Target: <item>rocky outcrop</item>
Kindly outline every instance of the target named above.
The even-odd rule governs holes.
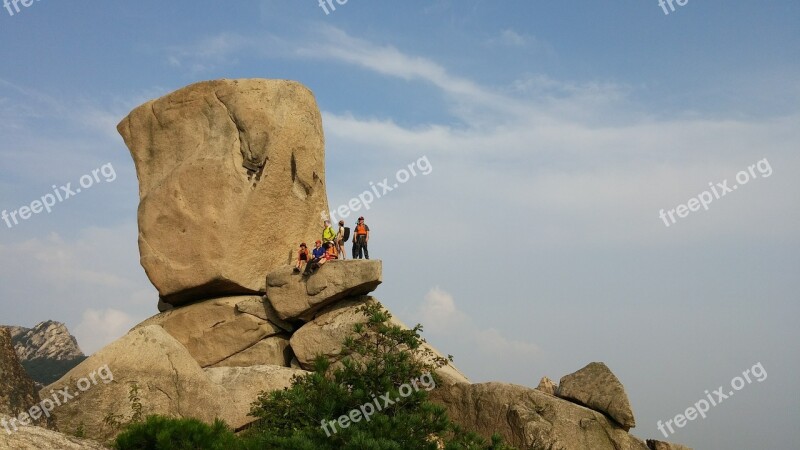
[[[54,420],[50,414],[43,414],[39,406],[40,399],[34,383],[29,377],[20,363],[12,342],[11,335],[7,329],[0,328],[0,415],[10,418],[22,418],[23,422],[31,420],[33,424],[53,428]],[[35,406],[34,416],[30,418],[29,413]],[[0,428],[0,434],[8,431]]]
[[[467,384],[461,383],[440,387],[432,391],[432,400],[446,407],[451,418],[457,423],[486,437],[498,432],[509,443],[521,449],[542,450],[648,450],[647,445],[601,413],[544,393],[538,390],[516,385],[499,383]]]
[[[266,280],[266,295],[272,305],[282,319],[290,319],[301,318],[307,321],[313,318],[315,312],[344,298],[365,295],[375,290],[382,281],[382,263],[378,260],[357,260],[343,261],[335,260],[327,263],[309,277],[293,272],[292,267],[286,266],[270,273]]]
[[[93,355],[57,382],[45,389],[55,391],[67,388],[71,394],[79,394],[59,407],[57,420],[59,429],[67,431],[83,426],[90,438],[105,440],[114,436],[117,431],[103,422],[108,415],[122,416],[124,420],[131,417],[132,411],[128,396],[133,385],[138,386],[138,393],[145,415],[158,414],[176,417],[192,417],[211,423],[217,418],[223,419],[234,428],[242,427],[254,419],[246,417],[250,405],[243,405],[241,398],[252,394],[251,401],[255,400],[259,391],[281,389],[288,386],[291,375],[304,372],[287,368],[218,368],[203,370],[183,345],[160,326],[150,325],[136,328],[126,335]],[[98,381],[83,391],[79,391],[81,379],[90,379],[90,373],[97,373],[99,367],[107,367],[111,377],[101,378],[94,376]]]
[[[251,356],[254,352],[253,348],[263,340],[275,336],[286,335],[286,330],[269,319],[262,306],[261,311],[255,305],[264,303],[261,297],[251,296],[221,298],[174,309],[157,315],[141,323],[137,327],[158,325],[184,346],[201,367],[220,366],[226,365],[223,361],[236,362],[232,365],[241,365],[241,359],[231,360],[235,355],[249,351]],[[253,365],[274,363],[274,359],[269,359]],[[244,313],[242,309],[251,311],[257,314]],[[245,305],[240,310],[239,305]],[[287,355],[290,361],[292,355]]]
[[[605,413],[619,424],[626,430],[635,427],[635,418],[629,401],[623,385],[605,364],[598,362],[593,362],[576,372],[561,378],[556,394],[557,396],[586,406],[594,410]]]
[[[356,310],[366,302],[376,302],[372,297],[348,298],[321,311],[316,317],[293,334],[290,343],[301,367],[310,370],[313,366],[314,360],[319,354],[334,362],[339,360],[342,348],[341,343],[349,336],[354,334],[353,329],[354,325],[365,322],[365,316]],[[467,378],[452,364],[441,368],[438,372],[446,383],[469,382]],[[426,343],[423,348],[431,351],[435,357],[443,356],[438,351]],[[406,325],[392,316],[392,322],[408,330]]]
[[[325,187],[324,140],[320,114],[312,93],[299,83],[282,80],[247,79],[243,80],[217,80],[194,84],[135,108],[117,127],[133,157],[139,181],[140,202],[138,216],[141,263],[166,304],[180,305],[191,301],[223,296],[264,293],[265,274],[290,262],[298,243],[320,233],[320,213],[328,211]]]
[[[80,349],[76,340],[70,333],[63,323],[52,321],[44,321],[31,328],[12,326],[6,327],[10,332],[13,344],[21,363],[30,377],[37,383],[41,385],[49,384],[58,379],[86,358]]]
[[[547,377],[543,377],[540,381],[536,389],[542,392],[546,393],[550,395],[555,395],[558,386],[551,380]]]
[[[107,450],[109,449],[97,442],[85,439],[80,439],[57,432],[34,426],[24,426],[9,434],[0,429],[0,449],[25,450]]]
[[[693,450],[690,448],[682,445],[653,440],[647,440],[647,445],[650,450]]]

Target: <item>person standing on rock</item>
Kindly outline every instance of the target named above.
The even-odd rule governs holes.
[[[354,242],[355,246],[353,255],[353,259],[362,259],[362,256],[369,261],[368,243],[370,230],[364,221],[364,216],[358,218],[358,222],[355,231]]]
[[[338,224],[339,225],[338,232],[335,238],[335,242],[337,253],[338,251],[339,256],[342,260],[346,259],[346,252],[344,246],[346,230],[344,220],[340,220]]]
[[[330,242],[333,243],[335,239],[336,234],[331,226],[331,222],[328,220],[324,220],[324,226],[322,234],[322,240],[323,244]]]

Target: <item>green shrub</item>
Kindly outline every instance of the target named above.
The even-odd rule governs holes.
[[[291,388],[261,395],[253,405],[251,415],[259,419],[245,437],[244,444],[247,449],[308,450],[437,450],[442,443],[447,450],[495,450],[508,449],[498,439],[489,445],[476,435],[463,432],[450,422],[443,407],[429,402],[427,388],[440,383],[436,370],[448,364],[453,357],[442,358],[425,349],[421,324],[409,330],[392,323],[390,313],[375,301],[356,309],[365,316],[365,321],[354,326],[354,335],[344,340],[341,361],[334,366],[323,357],[316,359],[313,373],[295,378]],[[329,423],[377,400],[382,407],[367,420],[360,420],[344,427]],[[401,386],[421,379],[434,380],[422,389],[414,389],[403,396],[400,392]],[[390,400],[401,399],[386,407],[380,399],[387,394]]]
[[[212,425],[208,425],[196,419],[174,419],[161,416],[148,416],[145,421],[128,425],[124,432],[117,437],[114,443],[114,448],[118,450],[227,450],[236,449],[238,444],[235,436],[225,423],[218,420]]]

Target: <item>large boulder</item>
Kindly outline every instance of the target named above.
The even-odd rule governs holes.
[[[628,397],[622,384],[619,380],[603,362],[593,362],[576,372],[561,378],[556,394],[559,397],[575,402],[606,414],[627,430],[635,426],[635,418]]]
[[[240,428],[255,419],[247,417],[250,407],[243,399],[252,394],[251,402],[257,399],[257,392],[283,389],[290,385],[291,375],[304,372],[282,367],[215,368],[203,370],[182,344],[158,325],[137,327],[126,335],[93,355],[45,390],[65,393],[72,396],[57,409],[57,423],[61,431],[74,432],[81,425],[89,437],[103,441],[113,437],[119,430],[105,423],[105,419],[111,415],[121,417],[123,422],[132,416],[132,404],[127,400],[133,384],[138,386],[138,395],[145,415],[156,414],[182,418],[191,417],[210,423],[217,418],[223,419],[234,428]]]
[[[243,367],[264,365],[275,366],[289,367],[294,356],[289,343],[289,335],[277,335],[263,339],[251,347],[233,355],[215,364],[210,367]]]
[[[191,85],[135,108],[117,127],[133,157],[139,181],[140,201],[138,217],[141,264],[165,302],[174,305],[220,296],[264,293],[264,274],[290,262],[299,243],[320,235],[322,213],[328,211],[324,165],[324,140],[320,114],[312,92],[297,82],[282,80],[245,79],[208,81]]]
[[[205,370],[211,382],[224,388],[228,393],[228,400],[233,411],[231,415],[224,418],[229,425],[238,430],[256,419],[248,415],[251,410],[251,404],[258,399],[260,393],[280,390],[290,386],[294,377],[309,373],[305,371],[286,367],[264,366],[210,368]]]
[[[293,267],[287,266],[267,274],[266,285],[266,296],[281,318],[286,319],[302,318],[309,321],[317,311],[344,298],[365,295],[375,290],[382,281],[382,262],[377,260],[334,260],[325,264],[310,276],[294,273]]]
[[[210,367],[229,360],[236,355],[251,349],[264,339],[284,334],[285,330],[268,319],[263,306],[260,310],[255,306],[264,300],[257,296],[238,296],[215,299],[163,312],[144,321],[134,329],[152,325],[159,325],[185,347],[201,367]],[[271,359],[247,365],[276,364],[277,360]],[[238,305],[246,305],[243,309],[253,313],[242,312]]]
[[[342,343],[346,337],[354,334],[353,327],[358,323],[363,323],[366,319],[363,313],[356,310],[367,302],[377,302],[374,298],[366,296],[344,300],[320,311],[314,319],[304,325],[291,336],[290,344],[301,367],[307,370],[311,370],[315,359],[319,354],[334,362],[341,359]],[[468,378],[453,365],[451,364],[436,371],[446,384],[457,383],[469,383]],[[428,344],[424,344],[423,349],[428,350],[436,357],[442,357],[441,353]],[[408,327],[396,318],[392,317],[391,322],[408,330]]]
[[[601,413],[544,393],[538,390],[516,385],[500,383],[458,384],[437,387],[431,393],[432,401],[444,405],[453,421],[468,430],[477,432],[487,438],[497,432],[509,443],[521,449],[551,450],[648,450],[647,445]]]
[[[16,431],[10,434],[0,429],[0,449],[25,450],[108,450],[106,447],[97,442],[85,439],[80,439],[64,434],[35,426],[22,426]]]
[[[137,385],[145,414],[161,414],[178,417],[193,417],[209,422],[229,415],[228,394],[223,387],[211,383],[207,375],[184,347],[161,327],[153,325],[137,328],[93,355],[65,375],[62,379],[47,387],[44,391],[64,392],[75,397],[70,399],[65,398],[57,413],[57,421],[59,429],[66,432],[73,432],[83,425],[88,437],[103,440],[113,437],[118,431],[104,423],[104,419],[111,414],[131,418],[131,405],[127,400],[132,385]],[[96,373],[104,367],[104,377],[94,377],[98,382],[82,393],[77,386],[78,380],[88,380],[90,373]]]
[[[12,344],[12,338],[10,332],[5,328],[0,327],[0,414],[11,419],[21,419],[22,423],[38,425],[54,429],[54,420],[50,412],[43,414],[40,403],[40,398],[33,381],[27,374],[20,362],[17,354]],[[0,434],[7,432],[7,423],[3,422]],[[16,427],[16,421],[11,427]],[[33,412],[33,417],[28,414]]]

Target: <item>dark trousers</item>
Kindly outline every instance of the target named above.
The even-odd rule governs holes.
[[[307,262],[305,270],[303,273],[305,275],[309,275],[315,271],[319,266],[318,262],[319,263],[321,259],[322,258],[312,258],[311,260]]]
[[[362,259],[362,254],[365,259],[369,260],[368,243],[367,245],[366,236],[356,236],[356,240],[354,242],[353,259]]]

